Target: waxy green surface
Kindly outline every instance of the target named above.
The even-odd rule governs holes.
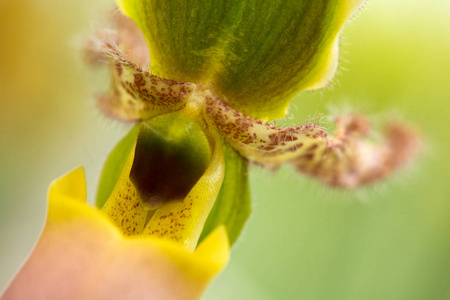
[[[243,0],[195,1],[171,0],[117,0],[118,5],[142,30],[148,42],[150,50],[150,69],[153,74],[173,80],[192,82],[203,85],[211,89],[235,108],[253,117],[265,120],[283,117],[293,96],[302,90],[319,88],[327,84],[334,74],[337,66],[338,51],[337,47],[338,35],[346,21],[363,4],[363,0],[275,0],[271,1]]]
[[[205,224],[200,240],[201,241],[209,235],[218,226],[224,224],[227,230],[231,246],[235,243],[242,231],[246,222],[250,216],[251,212],[251,201],[249,183],[248,162],[227,145],[224,143],[225,169],[225,174],[221,189],[215,203]]]

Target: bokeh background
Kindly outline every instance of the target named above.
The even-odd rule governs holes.
[[[450,137],[448,133],[450,110],[450,2],[441,0],[380,0],[372,2],[343,32],[341,69],[332,86],[319,92],[306,92],[297,96],[288,117],[277,123],[292,125],[347,111],[361,111],[371,116],[375,125],[382,124],[383,119],[395,117],[410,121],[421,129],[426,143],[419,162],[379,185],[355,191],[335,191],[301,176],[286,166],[274,173],[258,168],[251,168],[251,181],[254,212],[240,240],[233,250],[230,264],[208,289],[204,299],[282,299],[341,300],[381,299],[386,300],[450,300]],[[92,95],[108,88],[108,76],[103,70],[93,71],[85,67],[80,51],[83,38],[92,31],[103,17],[104,11],[114,5],[112,0],[62,0],[0,0],[0,291],[4,288],[36,242],[44,220],[47,186],[51,180],[80,165],[84,166],[87,174],[89,199],[93,202],[98,178],[105,157],[115,144],[127,131],[127,126],[105,119],[96,108]]]

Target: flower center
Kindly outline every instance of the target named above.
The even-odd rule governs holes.
[[[184,199],[207,168],[211,157],[211,150],[207,137],[196,121],[187,117],[182,113],[173,113],[159,116],[147,121],[142,124],[137,141],[134,159],[130,174],[131,181],[136,188],[141,201],[146,209],[153,210],[172,201],[180,201]]]

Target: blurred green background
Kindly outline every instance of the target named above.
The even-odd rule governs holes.
[[[384,118],[396,117],[408,120],[422,130],[425,140],[425,149],[418,163],[377,186],[353,191],[338,191],[327,188],[284,167],[273,173],[257,167],[251,169],[251,182],[254,212],[240,240],[233,250],[230,264],[207,291],[204,299],[289,299],[333,300],[390,299],[395,300],[450,299],[450,154],[450,141],[448,131],[450,108],[450,2],[439,0],[379,0],[372,3],[344,30],[340,71],[332,87],[318,92],[306,92],[296,97],[288,118],[277,123],[292,125],[322,115],[330,115],[351,110],[361,111],[371,116],[374,124],[381,124]],[[93,95],[108,88],[108,75],[103,71],[94,72],[85,68],[79,49],[84,36],[93,31],[113,1],[0,0],[0,264],[0,291],[4,288],[31,249],[39,234],[44,220],[47,186],[51,180],[82,164],[87,172],[89,200],[93,201],[98,175],[107,154],[129,127],[106,119],[96,108]]]

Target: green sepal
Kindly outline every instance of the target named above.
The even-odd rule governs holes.
[[[109,155],[104,165],[99,182],[96,199],[96,206],[101,209],[105,203],[108,199],[112,192],[118,180],[127,159],[131,151],[136,143],[138,133],[141,125],[137,124],[115,147]]]
[[[122,11],[136,22],[147,39],[150,51],[150,69],[153,74],[177,81],[199,83],[209,88],[234,108],[250,116],[264,120],[269,120],[283,117],[293,96],[303,90],[321,88],[330,81],[336,71],[338,58],[338,35],[347,21],[361,6],[366,0],[270,0],[265,1],[249,0],[218,0],[212,1],[190,0],[116,0]]]
[[[251,203],[248,174],[248,164],[246,160],[239,155],[230,147],[225,143],[223,143],[223,149],[225,160],[225,173],[223,182],[219,194],[206,222],[199,240],[199,243],[220,225],[226,226],[231,246],[235,243],[251,213]]]

